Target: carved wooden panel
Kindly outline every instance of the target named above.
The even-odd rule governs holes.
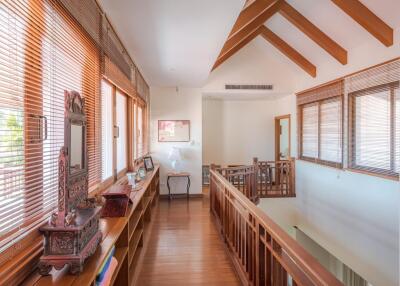
[[[73,254],[74,252],[74,233],[65,231],[66,232],[52,232],[50,235],[50,254],[52,255],[56,255],[60,254],[64,255],[69,254]]]

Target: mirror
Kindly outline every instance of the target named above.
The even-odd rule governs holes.
[[[71,125],[71,129],[70,156],[70,172],[71,174],[76,172],[82,170],[84,166],[83,157],[83,141],[84,127],[81,125],[76,124],[72,123]]]

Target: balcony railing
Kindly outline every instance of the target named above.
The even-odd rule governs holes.
[[[253,165],[230,165],[226,168],[217,167],[216,165],[211,165],[211,170],[213,168],[219,172],[242,193],[253,202],[257,203],[260,198],[287,197],[295,197],[295,159],[276,161],[259,161],[256,157],[253,160]]]
[[[218,171],[213,168],[210,172],[210,209],[216,219],[216,223],[226,244],[243,284],[256,286],[265,285],[271,286],[304,285],[338,286],[343,285],[314,258],[252,202],[226,178]]]
[[[295,188],[295,161],[294,159],[278,161],[259,161],[258,158],[254,158],[253,163],[257,168],[257,186],[258,194],[260,198],[280,197],[296,197]]]
[[[219,172],[233,185],[251,201],[256,204],[258,204],[259,200],[256,183],[257,179],[257,169],[255,165],[249,166],[237,166],[225,168],[216,168],[213,164],[210,169],[214,169]]]

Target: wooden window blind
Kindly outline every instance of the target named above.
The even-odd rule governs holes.
[[[318,158],[318,124],[319,126],[318,118],[319,120],[318,113],[318,104],[313,104],[305,105],[302,109],[302,153],[301,153],[303,157],[312,158]]]
[[[321,160],[327,162],[342,163],[342,143],[343,139],[342,120],[342,97],[335,97],[335,98],[322,101],[320,104],[320,140],[319,144],[320,150],[319,156]]]
[[[0,252],[41,223],[54,208],[57,200],[58,175],[58,157],[60,149],[64,142],[64,90],[77,90],[85,98],[88,124],[89,187],[94,188],[101,181],[100,138],[100,113],[99,94],[100,70],[99,51],[93,42],[74,20],[55,1],[37,0],[6,0],[0,2],[0,132]]]
[[[132,97],[136,97],[136,91],[135,87],[131,81],[113,62],[109,57],[105,56],[104,59],[104,77],[111,82],[120,89],[127,94]]]
[[[400,158],[400,140],[399,136],[400,130],[399,123],[400,119],[399,106],[399,101],[400,59],[381,66],[370,69],[346,78],[346,87],[348,94],[349,113],[348,122],[349,134],[348,167],[370,173],[398,178],[399,174]]]
[[[299,150],[300,158],[322,164],[329,165],[335,167],[341,168],[343,164],[343,81],[336,81],[336,82],[314,89],[301,93],[297,95],[297,100],[299,111]]]

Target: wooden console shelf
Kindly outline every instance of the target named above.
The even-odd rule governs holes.
[[[154,171],[148,173],[147,177],[144,181],[141,189],[131,195],[133,203],[130,205],[126,216],[119,218],[105,218],[100,220],[100,228],[103,235],[103,239],[99,247],[94,255],[90,257],[84,267],[84,271],[79,275],[70,275],[66,267],[58,271],[53,269],[49,276],[41,276],[36,273],[27,279],[25,285],[49,286],[53,285],[74,286],[90,286],[95,285],[96,276],[102,264],[110,252],[114,244],[116,248],[114,256],[118,261],[118,265],[114,273],[111,285],[122,286],[130,286],[135,285],[138,270],[137,265],[143,253],[143,248],[147,242],[144,238],[149,230],[149,223],[153,212],[152,208],[156,205],[159,195],[159,166],[156,165]]]

